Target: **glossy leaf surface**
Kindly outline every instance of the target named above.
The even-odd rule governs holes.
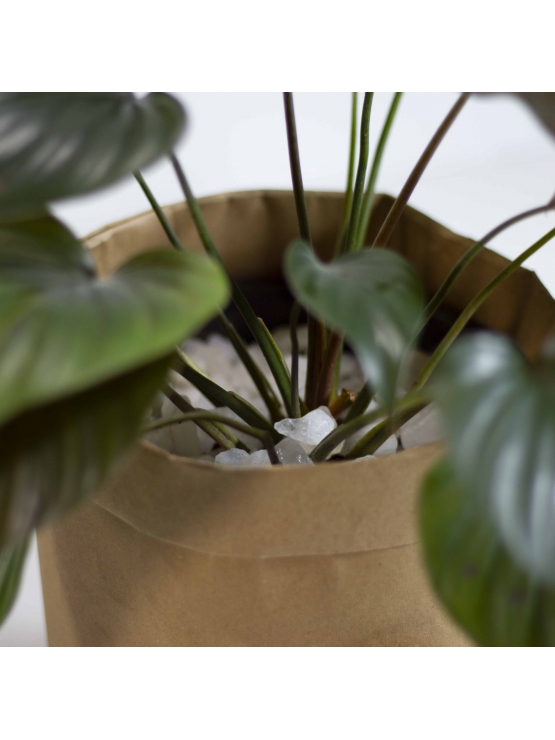
[[[29,542],[27,540],[14,546],[10,546],[0,549],[0,625],[4,622],[12,607],[16,597],[21,579]]]
[[[320,261],[309,246],[302,242],[296,242],[289,248],[285,258],[285,273],[290,286],[298,301],[335,331],[344,334],[353,347],[368,379],[386,404],[392,403],[397,385],[401,377],[408,349],[417,329],[423,308],[423,291],[420,281],[412,268],[403,258],[391,251],[383,249],[364,250],[345,256],[326,264]]]
[[[2,218],[32,211],[52,200],[87,192],[110,184],[170,152],[184,127],[184,113],[179,103],[168,94],[154,93],[139,99],[131,93],[0,93],[0,214]]]
[[[121,459],[139,434],[142,420],[169,367],[175,346],[223,307],[230,296],[227,280],[220,265],[206,256],[166,251],[147,253],[134,258],[108,279],[96,278],[88,253],[59,222],[47,216],[36,220],[11,225],[0,230],[0,470],[0,545],[19,541],[36,526],[63,511],[96,489]]]
[[[516,562],[543,581],[555,585],[555,362],[547,356],[538,366],[531,367],[515,346],[506,338],[483,333],[460,340],[446,356],[439,367],[431,391],[441,407],[457,480],[470,492],[485,518],[491,522]]]
[[[0,228],[0,414],[0,423],[27,409],[79,391],[167,355],[175,344],[197,329],[225,305],[229,294],[227,280],[220,265],[206,256],[172,251],[157,251],[137,256],[106,280],[96,278],[89,254],[58,221],[47,217]]]
[[[424,484],[421,503],[421,530],[426,563],[435,589],[450,613],[478,644],[485,646],[555,646],[555,592],[548,587],[537,584],[527,573],[517,566],[471,494],[464,492],[458,483],[452,465],[445,459],[429,473]]]

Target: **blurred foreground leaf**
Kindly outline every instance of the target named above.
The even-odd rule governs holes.
[[[412,267],[400,255],[385,249],[362,250],[327,263],[321,262],[307,244],[299,241],[292,244],[285,256],[285,274],[295,296],[302,305],[337,332],[345,335],[352,346],[368,379],[386,404],[391,405],[398,383],[401,378],[410,345],[415,335],[423,308],[423,288]]]
[[[139,99],[131,93],[0,93],[0,216],[4,218],[35,210],[49,201],[90,191],[110,184],[170,152],[183,129],[185,120],[183,109],[175,99],[163,93],[154,93]]]
[[[88,253],[59,222],[49,216],[0,229],[0,444],[0,545],[21,540],[35,527],[94,491],[127,451],[138,434],[146,412],[169,367],[174,347],[222,308],[230,296],[227,280],[220,265],[206,256],[168,251],[150,252],[134,258],[109,278],[97,279]]]
[[[429,473],[424,483],[421,502],[421,529],[425,558],[434,588],[452,616],[481,646],[555,646],[555,591],[534,581],[527,573],[516,565],[491,524],[476,504],[474,497],[463,490],[458,483],[451,463],[445,459]]]
[[[547,355],[537,366],[530,366],[516,347],[506,338],[483,332],[461,340],[447,353],[438,369],[431,390],[442,411],[456,478],[473,499],[475,506],[492,525],[517,563],[543,582],[555,585],[555,361]]]
[[[5,621],[14,603],[18,590],[29,544],[29,540],[27,539],[20,543],[15,545],[0,549],[0,625]]]

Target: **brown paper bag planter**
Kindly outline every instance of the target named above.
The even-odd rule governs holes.
[[[176,457],[142,441],[116,476],[94,499],[60,522],[39,532],[39,546],[49,642],[53,646],[341,646],[456,646],[470,643],[438,604],[421,563],[416,524],[416,502],[422,475],[441,454],[441,444],[428,445],[378,459],[285,468],[228,468]],[[292,193],[265,191],[208,197],[201,202],[208,225],[228,267],[237,279],[279,278],[283,251],[298,232]],[[482,306],[475,319],[485,327],[511,335],[528,357],[535,357],[545,336],[555,328],[555,303],[534,274],[521,268]],[[389,245],[413,262],[431,294],[470,243],[408,207]],[[137,253],[168,243],[154,213],[147,213],[102,229],[87,240],[101,272],[106,275]],[[333,193],[308,193],[307,200],[315,246],[323,257],[331,252],[341,215],[342,195]],[[485,249],[458,281],[447,302],[452,309],[459,310],[508,263],[503,257]],[[186,207],[177,204],[165,210],[184,245],[200,251],[201,247]],[[392,201],[384,195],[378,200],[370,230],[374,234]]]

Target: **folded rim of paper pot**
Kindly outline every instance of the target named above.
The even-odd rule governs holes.
[[[425,445],[385,457],[314,465],[259,468],[230,468],[174,456],[142,440],[122,467],[92,501],[145,534],[196,551],[228,556],[269,558],[362,552],[403,546],[415,543],[415,489],[427,469],[441,456],[442,444]],[[246,279],[279,277],[284,250],[298,234],[293,194],[288,191],[251,191],[206,197],[199,201],[209,228],[226,265],[235,277]],[[509,334],[529,358],[536,357],[547,334],[555,328],[555,302],[533,272],[520,267],[481,308],[475,318],[486,327]],[[417,211],[407,207],[388,247],[404,255],[416,268],[430,293],[436,290],[472,240],[456,235]],[[107,275],[136,254],[155,248],[171,248],[153,211],[102,228],[86,239],[101,274]],[[324,257],[331,255],[342,212],[343,194],[308,192],[306,196],[315,249]],[[504,257],[484,248],[453,287],[445,304],[458,311],[509,263]],[[203,250],[186,207],[180,203],[163,209],[183,244],[195,251]],[[378,195],[368,236],[372,239],[394,199]]]

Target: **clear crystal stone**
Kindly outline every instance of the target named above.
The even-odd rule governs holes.
[[[310,452],[316,445],[337,427],[337,423],[330,413],[327,407],[322,406],[297,419],[293,418],[287,418],[275,423],[274,428],[281,434],[295,440],[301,444],[306,452]]]
[[[417,446],[423,445],[442,440],[444,437],[444,432],[442,423],[438,409],[435,405],[430,404],[402,426],[400,430],[400,437],[402,445],[406,449]]]
[[[279,459],[283,465],[312,465],[313,463],[301,445],[295,440],[286,437],[286,438],[279,442],[275,449]]]
[[[219,453],[215,458],[215,463],[230,466],[244,466],[247,462],[250,454],[245,451],[237,448],[233,448]]]

